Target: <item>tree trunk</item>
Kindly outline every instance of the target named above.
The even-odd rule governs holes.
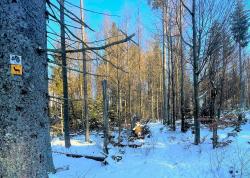
[[[162,29],[163,33],[162,40],[163,40],[162,45],[162,76],[163,92],[163,106],[162,110],[163,114],[163,124],[165,125],[167,122],[167,117],[166,119],[167,114],[167,110],[166,103],[167,105],[166,98],[167,100],[166,87],[166,68],[165,70],[166,64],[166,57],[165,48],[166,50],[165,45],[165,36],[166,38],[165,30],[166,32],[165,27],[165,3],[163,3],[162,12]]]
[[[64,108],[63,112],[64,120],[64,133],[65,143],[65,147],[68,148],[71,146],[70,142],[69,129],[69,111],[68,88],[68,83],[67,74],[67,70],[66,51],[65,53],[66,48],[65,43],[65,36],[64,17],[64,0],[60,0],[60,12],[61,30],[61,46],[62,54],[61,52],[62,64],[62,70],[63,84],[63,88]]]
[[[88,90],[87,81],[87,69],[86,58],[86,54],[84,50],[82,53],[83,60],[82,58],[83,64],[83,96],[84,94],[83,103],[83,117],[85,120],[85,141],[88,142],[90,141],[89,131],[89,127],[88,110]],[[83,0],[81,0],[80,5],[81,20],[84,21],[84,16],[82,8],[83,8]],[[83,25],[82,24],[81,31],[82,37],[82,41],[86,40],[85,39],[85,30]],[[81,45],[84,47],[84,44]]]
[[[171,86],[172,92],[172,128],[175,132],[176,129],[175,122],[175,110],[176,112],[175,103],[175,84],[174,80],[175,72],[175,68],[173,52],[173,48],[172,33],[172,31],[171,20],[172,16],[170,11],[169,24],[169,38],[170,52],[171,68],[172,69],[171,72],[172,72],[171,75],[171,80],[172,88]]]
[[[41,53],[37,50],[39,47],[46,48],[46,23],[45,14],[46,8],[45,1],[28,1],[20,0],[18,1],[0,0],[0,19],[1,23],[0,28],[0,44],[1,48],[0,53],[0,132],[0,177],[8,178],[17,177],[47,177],[47,172],[53,172],[54,170],[52,159],[51,150],[49,130],[48,105],[48,84],[47,79],[48,75],[47,66],[47,58],[46,53]],[[23,71],[22,75],[12,75],[10,72],[10,54],[21,56]],[[33,19],[27,12],[32,13]]]
[[[244,113],[242,113],[244,109],[244,86],[243,77],[243,73],[242,58],[241,50],[241,46],[239,43],[239,67],[240,75],[239,73],[240,77],[240,82],[239,86],[240,92],[240,108],[239,121],[243,120],[242,119],[242,114]]]
[[[141,46],[140,41],[141,36],[140,25],[140,11],[138,7],[138,20],[137,18],[138,25],[137,23],[138,27],[137,31],[138,35],[138,61],[139,73],[138,71],[139,79],[139,115],[141,119],[142,117],[142,92],[141,77],[141,48],[140,50]]]
[[[195,136],[194,142],[197,146],[200,142],[200,122],[198,116],[199,118],[199,100],[198,96],[199,90],[198,75],[199,77],[198,67],[197,48],[197,39],[196,20],[196,0],[193,0],[192,7],[192,21],[193,37],[192,42],[193,40],[193,79],[194,97],[193,112],[194,118]]]
[[[215,113],[215,101],[216,95],[216,91],[211,85],[211,91],[210,89],[211,94],[209,95],[211,95],[210,102],[210,118],[212,121],[213,139],[213,148],[216,148],[217,144],[217,121]],[[213,82],[212,80],[211,82]]]
[[[129,43],[127,43],[126,50],[126,54],[128,69],[129,70],[128,73],[128,114],[127,118],[128,117],[130,121],[131,130],[133,129],[132,126],[132,118],[131,103],[131,68],[129,60]]]
[[[169,29],[167,29],[167,40],[168,38],[167,42],[168,54],[167,69],[168,68],[166,72],[167,73],[168,81],[168,85],[167,100],[167,111],[168,109],[167,118],[167,125],[170,125],[171,124],[170,115],[171,108],[170,107],[170,97],[171,91],[170,93],[171,85],[171,65],[170,67],[171,59],[171,54],[169,34]]]
[[[220,81],[220,92],[219,90],[220,96],[218,106],[217,118],[220,119],[222,107],[224,98],[224,94],[223,92],[225,80],[226,66],[226,59],[225,52],[222,53],[224,53],[223,56],[223,60],[222,75]],[[225,50],[223,46],[223,51]]]
[[[105,80],[102,81],[103,95],[103,121],[104,131],[103,129],[104,135],[104,145],[103,149],[105,154],[108,154],[108,142],[109,130],[109,126],[108,109],[108,104],[107,87],[107,81]]]
[[[118,127],[118,143],[120,143],[121,139],[121,109],[120,105],[121,107],[120,102],[120,79],[119,74],[119,70],[117,67],[116,71],[117,83],[117,96],[116,101],[117,99],[116,103],[117,107],[117,111]],[[118,49],[117,51],[117,55],[116,57],[117,61],[117,65],[119,68],[119,64]]]
[[[131,108],[132,110],[131,103],[131,86],[130,75],[130,71],[129,73],[129,83],[128,87],[129,91],[128,90],[129,93],[128,94],[129,98],[128,101],[129,99],[128,103],[129,107],[128,105],[129,109],[129,116],[128,116],[130,120],[131,131],[133,129],[132,126],[132,112]]]
[[[151,91],[151,119],[155,119],[154,108],[154,95],[153,88],[153,84],[152,82]]]
[[[181,84],[180,89],[180,94],[181,98],[180,96],[181,102],[180,101],[181,108],[181,131],[184,132],[185,130],[185,115],[184,98],[184,68],[183,51],[183,43],[181,38],[180,40],[180,51],[181,55],[180,53],[181,70],[181,77],[180,86]],[[182,6],[180,1],[180,23],[179,21],[180,25],[180,35],[182,38]]]
[[[213,138],[212,137],[213,148],[216,148],[217,144],[217,120],[215,112],[215,103],[217,92],[216,87],[214,81],[215,83],[216,77],[216,66],[217,68],[215,61],[216,60],[215,57],[211,57],[213,58],[210,58],[209,73],[209,81],[210,85],[209,86],[210,90],[209,107],[209,111],[210,119],[212,122],[212,124]]]
[[[172,90],[172,128],[174,132],[176,130],[175,121],[176,117],[175,119],[176,114],[175,111],[176,111],[175,104],[175,83],[174,79],[175,73],[175,68],[173,54],[173,46],[172,42],[171,29],[170,32],[170,44],[171,58],[171,62],[172,72],[171,76]]]

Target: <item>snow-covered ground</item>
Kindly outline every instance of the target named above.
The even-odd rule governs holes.
[[[228,137],[227,133],[232,132],[233,128],[228,128],[218,131],[219,137],[219,141],[228,142],[232,141],[229,145],[212,150],[212,143],[211,139],[212,133],[206,128],[201,129],[202,142],[199,146],[193,145],[193,136],[191,131],[184,133],[180,133],[179,128],[177,132],[169,131],[159,123],[149,123],[152,136],[143,140],[138,140],[144,145],[139,148],[133,148],[125,147],[121,148],[110,146],[110,153],[107,159],[108,166],[93,160],[82,158],[73,158],[57,153],[53,153],[54,164],[59,170],[56,174],[48,176],[51,178],[200,178],[220,178],[241,177],[250,178],[250,112],[246,117],[249,119],[247,123],[241,127],[242,131],[235,137]],[[58,138],[52,140],[52,147],[53,151],[65,152],[70,153],[99,156],[103,156],[102,151],[102,139],[100,135],[96,133],[92,133],[91,138],[93,144],[88,144],[84,143],[84,136],[76,136],[71,139],[72,148],[68,149],[64,149],[64,142]],[[123,157],[118,163],[111,158],[114,155]]]

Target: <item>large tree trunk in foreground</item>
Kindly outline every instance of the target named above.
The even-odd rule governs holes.
[[[39,53],[37,48],[46,48],[46,36],[45,1],[40,1],[32,0],[28,1],[22,0],[1,0],[0,3],[0,77],[0,177],[8,178],[19,177],[29,177],[42,178],[47,177],[47,172],[54,171],[52,161],[50,141],[49,130],[48,107],[47,58],[45,53]],[[18,55],[22,57],[23,72],[23,76],[11,75],[10,70],[10,54]]]

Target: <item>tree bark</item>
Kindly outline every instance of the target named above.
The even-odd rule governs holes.
[[[242,58],[241,49],[241,45],[239,42],[239,63],[240,81],[239,85],[240,93],[240,108],[239,121],[241,121],[243,116],[244,104],[244,89],[243,74]]]
[[[171,58],[171,54],[170,39],[169,30],[170,32],[169,26],[169,24],[167,28],[166,26],[167,41],[168,57],[168,61],[166,61],[167,67],[166,75],[168,79],[167,78],[168,83],[167,88],[168,86],[167,93],[167,107],[166,105],[168,113],[167,114],[167,125],[170,126],[171,122],[170,113],[171,109],[170,104],[171,86]]]
[[[69,125],[69,109],[68,90],[68,86],[67,69],[66,52],[65,53],[66,48],[65,41],[65,35],[64,18],[64,0],[60,0],[60,12],[61,30],[61,49],[62,67],[63,87],[63,93],[64,103],[63,107],[64,107],[63,113],[64,119],[64,131],[65,147],[68,148],[72,145],[70,144]]]
[[[215,113],[215,105],[216,89],[212,87],[211,88],[210,93],[211,91],[210,106],[210,118],[212,121],[213,138],[213,148],[216,148],[217,144],[217,119]]]
[[[103,122],[104,130],[103,128],[104,136],[104,145],[103,149],[105,154],[108,154],[108,142],[109,126],[108,109],[108,104],[107,87],[107,80],[103,80],[102,82],[103,94]]]
[[[163,114],[163,124],[165,125],[167,122],[167,103],[166,98],[167,100],[166,87],[166,62],[165,41],[166,33],[166,29],[165,20],[166,22],[165,16],[166,18],[165,11],[165,3],[163,3],[162,12],[162,29],[163,33],[162,40],[163,40],[162,45],[162,76],[163,92],[163,106],[162,110]]]
[[[181,35],[180,40],[180,57],[181,67],[181,71],[180,92],[181,99],[180,103],[181,107],[181,131],[184,132],[185,130],[185,115],[184,98],[184,68],[183,51],[183,42],[181,38],[182,36],[182,6],[180,1],[180,10],[179,8],[180,14],[179,12],[180,18],[180,37]]]
[[[16,2],[7,0],[0,0],[0,19],[1,23],[0,28],[0,83],[0,162],[0,177],[8,178],[17,177],[36,177],[40,178],[47,177],[47,172],[54,172],[54,168],[52,160],[50,140],[49,129],[48,106],[48,84],[47,79],[48,75],[47,64],[47,57],[45,53],[38,53],[37,48],[46,48],[46,21],[45,16],[46,6],[45,1],[28,1],[20,0]],[[23,74],[20,76],[10,74],[10,54],[18,55],[22,57]]]
[[[84,94],[83,101],[83,116],[82,116],[85,120],[85,141],[88,142],[90,141],[89,130],[89,126],[88,109],[88,89],[87,72],[86,55],[86,51],[84,50],[82,51],[83,73],[83,96]],[[84,16],[82,8],[83,8],[83,0],[81,0],[80,3],[80,7],[81,19],[83,23],[84,21]],[[81,27],[82,41],[86,40],[85,39],[85,27],[82,25]],[[82,42],[82,47],[86,46],[83,43]]]
[[[121,139],[121,129],[122,131],[121,126],[121,102],[120,98],[121,100],[120,93],[120,79],[119,70],[117,67],[116,71],[117,85],[117,96],[116,100],[117,110],[118,128],[118,143],[120,143]],[[119,68],[119,62],[118,47],[117,50],[117,56],[116,54],[117,65]]]
[[[176,106],[175,101],[175,83],[174,79],[175,73],[175,69],[173,53],[173,46],[172,42],[171,29],[170,32],[170,46],[171,58],[171,62],[172,72],[171,76],[172,92],[172,128],[174,132],[176,129],[175,121],[176,117],[175,119],[176,114],[175,111],[176,111],[175,104]]]
[[[173,50],[172,31],[172,26],[171,22],[172,18],[172,14],[171,13],[173,12],[169,12],[170,16],[169,17],[169,40],[170,52],[171,68],[171,82],[172,88],[171,86],[172,94],[172,121],[171,125],[172,123],[172,128],[175,132],[176,128],[175,123],[175,114],[176,116],[175,110],[176,112],[175,104],[176,100],[175,102],[175,83],[174,79],[175,75],[175,66]]]
[[[218,106],[217,118],[220,119],[221,113],[222,108],[224,99],[224,92],[223,94],[225,80],[226,68],[227,67],[226,64],[226,62],[227,64],[226,59],[228,56],[226,56],[226,52],[227,52],[225,48],[226,48],[225,45],[226,45],[224,41],[223,48],[223,62],[222,71],[222,75],[220,79],[220,89],[219,94],[220,94]]]
[[[139,71],[138,73],[139,77],[138,75],[139,79],[139,87],[138,85],[139,91],[139,116],[140,118],[144,117],[142,115],[142,91],[141,76],[141,48],[140,50],[141,46],[140,39],[141,38],[140,23],[140,11],[138,7],[138,17],[137,22],[138,27],[137,31],[138,35],[138,63]]]
[[[199,77],[198,67],[197,48],[197,39],[196,20],[196,0],[193,0],[192,7],[192,23],[193,37],[192,42],[193,40],[193,81],[194,97],[193,112],[194,118],[195,136],[194,142],[197,146],[200,142],[200,122],[198,116],[199,118],[199,100],[198,96],[199,94],[199,90],[198,75]]]

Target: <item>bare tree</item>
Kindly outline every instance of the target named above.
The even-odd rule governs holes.
[[[86,55],[86,51],[84,50],[83,49],[82,54],[83,60],[82,58],[83,64],[83,114],[82,118],[86,119],[85,120],[85,141],[88,142],[90,141],[89,130],[88,106],[88,92],[87,73]],[[82,22],[84,22],[83,5],[84,2],[85,1],[81,0],[80,5],[80,10],[81,18]],[[84,25],[80,25],[83,27],[81,27],[82,41],[86,40],[85,39],[85,29]],[[84,43],[82,43],[82,47],[86,46],[84,44]]]
[[[65,66],[62,68],[63,84],[63,95],[64,101],[63,108],[64,127],[64,131],[65,147],[68,148],[72,145],[70,144],[69,127],[69,107],[68,88],[68,84],[67,69],[66,52],[65,53],[66,48],[65,43],[65,36],[64,17],[64,0],[60,0],[61,4],[60,5],[60,20],[61,24],[60,29],[61,27],[61,50],[62,66]]]

